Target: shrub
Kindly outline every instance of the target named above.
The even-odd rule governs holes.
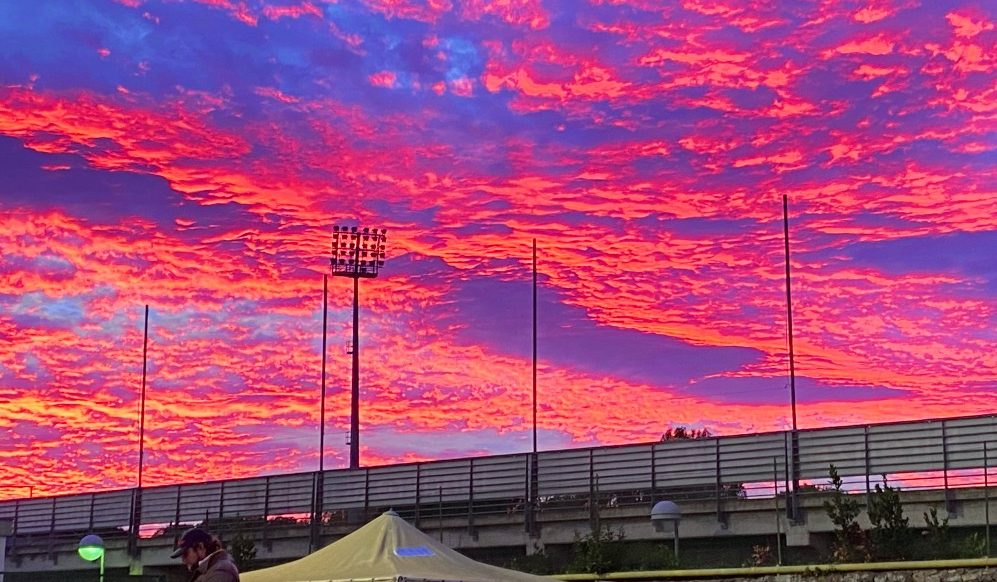
[[[542,575],[559,573],[560,568],[555,560],[546,552],[545,548],[535,546],[535,550],[533,554],[522,556],[515,558],[510,562],[508,567],[513,570],[535,574]]]
[[[876,557],[880,559],[904,559],[910,557],[912,538],[909,521],[903,514],[903,508],[899,494],[899,490],[890,486],[884,474],[882,485],[876,484],[875,490],[870,498],[867,511],[872,527],[872,541]]]
[[[855,520],[860,512],[859,503],[842,490],[843,481],[832,463],[829,468],[829,475],[833,487],[832,498],[824,503],[824,508],[835,527],[835,539],[833,557],[835,561],[844,562],[871,561],[868,539],[865,533]]]
[[[949,533],[949,518],[939,519],[937,509],[933,507],[929,511],[923,514],[926,526],[924,533],[924,538],[925,546],[923,551],[927,558],[943,558],[950,557],[952,553],[952,544]]]
[[[672,550],[665,543],[655,542],[636,542],[622,544],[621,555],[620,571],[643,571],[678,569],[679,563]]]
[[[625,538],[622,530],[615,532],[607,526],[599,526],[589,533],[582,537],[577,536],[573,545],[574,559],[570,568],[572,572],[597,573],[602,573],[620,570],[622,565],[621,554],[621,541]]]
[[[744,567],[758,567],[775,565],[777,561],[770,546],[768,544],[764,545],[752,545],[752,553],[749,559],[744,563]]]
[[[247,535],[239,533],[233,537],[228,546],[228,552],[232,557],[240,571],[247,571],[251,563],[255,558],[257,553],[253,539]]]

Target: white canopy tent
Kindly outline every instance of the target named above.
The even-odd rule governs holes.
[[[405,521],[392,511],[388,511],[361,528],[328,546],[298,560],[273,567],[241,574],[242,582],[537,582],[554,582],[553,579],[519,572],[477,562],[433,539]]]

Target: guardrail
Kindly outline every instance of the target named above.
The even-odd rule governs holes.
[[[851,492],[869,492],[883,475],[905,489],[944,489],[947,493],[954,488],[989,485],[994,476],[988,455],[994,449],[997,415],[978,416],[804,430],[798,432],[799,474],[792,475],[791,431],[768,433],[495,456],[293,474],[6,501],[0,502],[0,518],[13,519],[14,531],[7,552],[16,553],[20,547],[74,540],[91,531],[108,538],[128,537],[133,545],[139,537],[174,536],[191,524],[207,522],[215,531],[260,529],[265,533],[285,525],[311,524],[313,540],[327,527],[361,524],[390,507],[415,523],[461,517],[471,529],[477,516],[512,515],[531,528],[538,513],[547,509],[586,508],[595,513],[599,507],[654,503],[656,499],[715,501],[719,520],[728,500],[819,493],[827,481],[828,465],[835,464]]]

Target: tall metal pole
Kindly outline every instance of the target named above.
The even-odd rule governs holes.
[[[144,318],[143,367],[140,401],[139,428],[139,450],[137,486],[131,498],[131,513],[129,522],[128,553],[133,558],[137,556],[138,548],[138,540],[142,511],[142,495],[144,468],[144,435],[146,388],[149,306],[146,304]],[[103,579],[103,557],[101,563],[101,579]]]
[[[792,415],[792,427],[794,434],[798,427],[797,422],[796,397],[795,384],[795,359],[793,337],[792,298],[791,299],[790,268],[789,227],[788,214],[788,197],[783,194],[784,228],[786,287],[788,326],[789,354],[791,399]]]
[[[798,500],[796,496],[799,485],[799,472],[800,466],[795,379],[795,357],[793,339],[793,329],[790,269],[789,227],[788,212],[788,197],[783,195],[784,240],[785,254],[786,289],[790,378],[790,386],[792,421],[792,475],[793,485],[791,514],[795,521],[798,517]],[[791,499],[788,494],[787,500]]]
[[[358,305],[359,299],[359,277],[354,277],[353,312],[352,376],[351,399],[350,459],[350,469],[358,469],[360,465],[359,438],[360,438],[359,427],[359,313]]]
[[[679,541],[680,537],[679,532],[679,520],[677,519],[673,521],[674,534],[673,547],[674,557],[677,562],[679,559]]]
[[[774,497],[773,495],[775,510],[774,515],[775,519],[777,554],[777,565],[782,565],[783,561],[782,553],[781,528],[781,519],[778,495],[778,482],[777,459],[773,456],[773,481]]]
[[[537,241],[535,237],[533,240],[533,253],[532,257],[533,275],[533,279],[532,296],[533,300],[532,321],[532,421],[533,453],[536,454],[538,450],[537,431],[537,355],[538,353],[537,326]]]
[[[991,553],[991,538],[990,515],[989,480],[989,470],[988,447],[988,443],[984,442],[983,446],[984,462],[984,486],[985,508],[986,540],[986,557],[990,557]]]
[[[319,545],[323,512],[324,488],[325,417],[326,405],[326,364],[327,342],[327,317],[328,275],[323,275],[323,304],[321,358],[321,384],[320,409],[319,471],[313,478],[313,491],[311,529],[311,534],[309,540],[309,552],[314,551]]]
[[[140,405],[140,432],[138,474],[138,488],[141,489],[143,485],[144,451],[144,434],[145,414],[146,392],[147,366],[148,329],[149,313],[149,306],[145,305],[144,328],[143,357],[143,364]]]
[[[326,370],[327,348],[327,321],[328,303],[327,299],[328,293],[328,275],[323,275],[323,309],[322,332],[321,376],[320,428],[319,459],[319,472],[324,471],[324,454],[326,399]]]
[[[532,454],[529,461],[528,502],[526,507],[525,520],[526,530],[530,536],[537,536],[539,532],[536,526],[537,494],[539,486],[537,422],[537,310],[537,253],[536,238],[532,242],[532,395]]]
[[[327,344],[327,315],[328,275],[323,275],[323,309],[322,332],[320,418],[319,467],[319,471],[313,478],[313,491],[311,529],[311,534],[309,540],[309,552],[313,551],[319,547],[323,512],[324,488],[325,417],[326,405],[326,366]]]

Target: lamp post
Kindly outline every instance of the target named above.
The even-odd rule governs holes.
[[[671,523],[673,527],[673,548],[674,556],[677,562],[679,555],[679,524],[682,515],[679,507],[672,501],[664,500],[656,503],[652,508],[650,516],[653,526],[656,531],[662,532],[666,531],[665,525]]]
[[[103,541],[100,536],[94,534],[90,534],[85,536],[80,540],[78,548],[78,553],[84,560],[92,562],[99,559],[99,578],[100,582],[104,582],[104,563],[105,549]]]
[[[353,300],[353,326],[350,447],[350,469],[360,468],[359,440],[359,278],[376,278],[385,260],[386,229],[352,226],[334,226],[331,259],[332,276],[351,277],[354,283]]]

